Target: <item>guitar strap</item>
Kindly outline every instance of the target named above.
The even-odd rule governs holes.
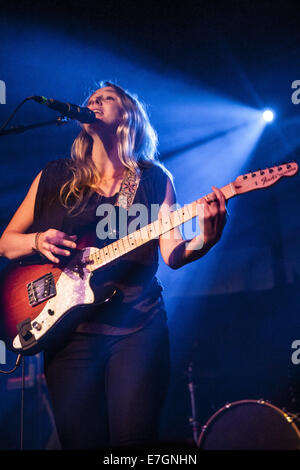
[[[122,182],[121,186],[115,206],[121,207],[127,210],[132,204],[136,194],[140,181],[141,177],[140,173],[134,172],[127,168],[126,174]]]

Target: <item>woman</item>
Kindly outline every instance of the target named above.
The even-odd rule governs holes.
[[[73,333],[45,352],[45,374],[53,406],[58,434],[63,449],[84,449],[127,446],[134,447],[156,442],[160,412],[166,395],[169,378],[169,348],[165,309],[161,293],[162,289],[155,274],[158,266],[158,246],[165,262],[174,270],[202,256],[220,239],[226,218],[225,199],[220,190],[214,187],[214,199],[208,202],[204,199],[204,232],[189,241],[184,241],[177,227],[165,236],[161,236],[124,255],[111,267],[110,278],[118,293],[107,305],[91,310],[89,317],[83,319]],[[107,219],[109,227],[103,225],[99,234],[99,209],[105,204],[117,211],[118,217],[123,210],[121,194],[126,197],[127,228],[134,219],[128,212],[134,204],[144,205],[150,215],[152,207],[159,207],[159,218],[177,202],[171,176],[155,158],[157,138],[144,109],[137,98],[110,82],[106,82],[90,96],[87,105],[96,114],[96,122],[84,124],[72,147],[71,158],[49,162],[34,180],[24,200],[16,212],[0,239],[0,254],[10,259],[38,253],[54,263],[72,255],[72,251],[83,246],[101,246],[101,238],[110,237],[124,229],[120,222],[112,227],[111,221],[121,217]]]

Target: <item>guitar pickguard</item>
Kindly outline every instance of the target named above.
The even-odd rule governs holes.
[[[13,347],[17,350],[29,348],[35,342],[40,342],[44,336],[48,335],[55,325],[67,315],[72,315],[71,310],[80,306],[93,303],[95,299],[94,293],[90,285],[91,272],[87,263],[83,261],[91,256],[96,249],[91,247],[81,250],[62,271],[56,283],[56,295],[49,299],[40,313],[31,324],[31,328],[23,329],[25,335],[20,337],[21,332],[13,339]]]

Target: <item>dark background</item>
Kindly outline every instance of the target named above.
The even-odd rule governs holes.
[[[3,123],[22,99],[34,94],[80,103],[96,80],[111,78],[141,95],[149,106],[151,117],[160,138],[160,158],[174,174],[179,200],[184,204],[209,191],[212,184],[223,186],[240,174],[299,158],[299,106],[292,103],[292,81],[300,79],[299,64],[300,40],[299,7],[296,1],[236,1],[184,1],[178,6],[173,2],[92,2],[26,1],[1,3],[0,79],[5,81],[7,88],[7,105],[0,105],[0,119]],[[201,425],[227,402],[262,398],[293,413],[299,413],[299,367],[291,362],[292,342],[300,337],[298,313],[300,261],[299,240],[299,175],[269,189],[245,195],[229,203],[230,216],[222,241],[204,259],[175,272],[162,265],[159,274],[164,286],[169,318],[173,370],[171,386],[162,419],[161,432],[163,440],[189,442],[193,438],[189,418],[191,413],[187,371],[188,364],[192,364],[196,392],[197,417]],[[34,178],[48,160],[68,155],[71,142],[78,130],[75,125],[61,131],[53,126],[14,136],[1,137],[1,226],[3,231]],[[56,447],[52,416],[42,372],[42,357],[33,357],[26,361],[25,448]],[[234,123],[224,110],[221,123],[211,118],[217,108],[227,110],[227,103],[240,103],[240,112],[272,106],[277,116],[275,123],[265,128],[252,151],[237,163],[233,161],[230,144],[217,133],[225,131],[225,138]],[[1,376],[1,449],[14,449],[19,447],[20,370],[9,378]],[[14,124],[26,124],[54,117],[49,110],[27,103],[16,116]],[[201,106],[204,91],[210,92],[206,110],[188,114],[197,105]],[[13,367],[15,356],[8,352],[6,368]],[[206,146],[216,142],[212,155],[207,159]],[[208,113],[212,127],[204,133]]]

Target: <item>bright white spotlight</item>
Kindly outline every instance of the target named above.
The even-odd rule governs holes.
[[[263,111],[262,116],[262,117],[264,121],[269,123],[273,121],[275,116],[273,111],[269,109],[267,109]]]

